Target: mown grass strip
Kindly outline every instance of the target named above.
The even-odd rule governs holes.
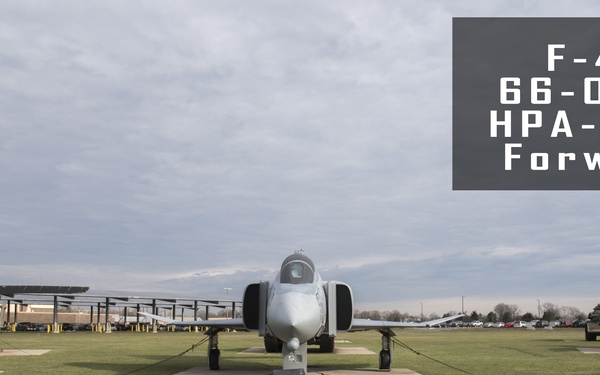
[[[396,330],[396,339],[425,355],[418,355],[398,345],[394,347],[392,368],[409,368],[421,374],[461,374],[451,367],[473,374],[489,375],[520,374],[524,375],[551,374],[595,375],[600,373],[600,355],[582,353],[577,347],[600,348],[600,342],[585,342],[582,329],[563,329],[530,331],[525,329],[454,329],[444,330],[422,329]],[[134,332],[114,332],[110,334],[79,332],[55,334],[18,332],[0,334],[0,348],[13,349],[48,349],[52,351],[40,356],[6,356],[0,358],[0,371],[10,375],[46,373],[57,374],[101,374],[122,375],[143,368],[142,374],[174,374],[198,366],[207,366],[206,343],[182,356],[176,356],[204,338],[202,333],[170,332],[161,332],[157,334]],[[262,340],[255,333],[220,333],[220,344],[223,368],[260,368],[273,369],[281,367],[281,357],[275,354],[238,354],[244,350],[262,345]],[[377,368],[377,355],[342,355],[309,353],[309,368]],[[338,347],[365,347],[377,353],[380,349],[380,336],[377,332],[341,333],[339,339]]]

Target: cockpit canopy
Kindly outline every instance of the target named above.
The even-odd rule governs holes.
[[[283,261],[280,273],[280,282],[290,284],[306,284],[314,282],[314,265],[311,259],[300,253],[296,253],[289,256]]]

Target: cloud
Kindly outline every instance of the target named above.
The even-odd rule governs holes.
[[[451,17],[521,15],[558,16],[592,14],[596,5],[499,2],[491,4],[468,3],[310,2],[176,2],[166,7],[157,2],[132,3],[100,2],[45,4],[8,1],[0,18],[0,101],[0,173],[0,237],[3,249],[2,283],[35,283],[40,279],[94,286],[99,289],[180,291],[220,295],[227,286],[240,296],[246,283],[273,278],[284,256],[303,247],[327,277],[350,283],[358,300],[373,304],[395,301],[430,301],[465,295],[491,300],[514,293],[529,298],[550,285],[561,297],[571,288],[586,296],[597,250],[595,196],[593,192],[451,192]]]

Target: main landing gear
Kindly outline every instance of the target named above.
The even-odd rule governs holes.
[[[392,337],[395,336],[394,332],[389,329],[383,329],[378,331],[382,334],[382,349],[379,354],[379,370],[390,370],[391,366],[392,354],[392,344],[391,346]]]
[[[208,346],[208,353],[207,353],[209,365],[210,370],[219,370],[221,363],[221,354],[218,348],[218,333],[222,331],[222,329],[212,328],[207,331],[206,335],[209,335]]]

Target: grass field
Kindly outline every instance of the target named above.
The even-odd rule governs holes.
[[[447,330],[419,329],[398,330],[396,338],[422,354],[418,355],[397,345],[394,347],[392,368],[409,368],[423,375],[468,373],[477,375],[504,374],[562,374],[595,375],[600,373],[600,354],[584,354],[576,348],[583,347],[600,348],[600,342],[585,342],[583,329],[528,330],[524,329],[451,329]],[[50,349],[51,351],[40,356],[0,356],[0,371],[4,371],[3,375],[28,374],[173,374],[198,366],[207,366],[206,343],[181,357],[165,360],[186,350],[204,338],[204,334],[181,332],[161,332],[157,334],[133,332],[115,332],[108,334],[85,332],[68,332],[57,334],[17,332],[0,334],[0,349]],[[262,340],[255,333],[223,333],[219,336],[223,368],[281,368],[281,357],[275,354],[237,354],[250,347],[262,346]],[[309,353],[309,373],[311,368],[377,368],[378,355],[341,355]],[[375,352],[380,350],[380,334],[376,332],[339,334],[338,339],[352,341],[348,343],[337,343],[338,347],[365,347]]]

